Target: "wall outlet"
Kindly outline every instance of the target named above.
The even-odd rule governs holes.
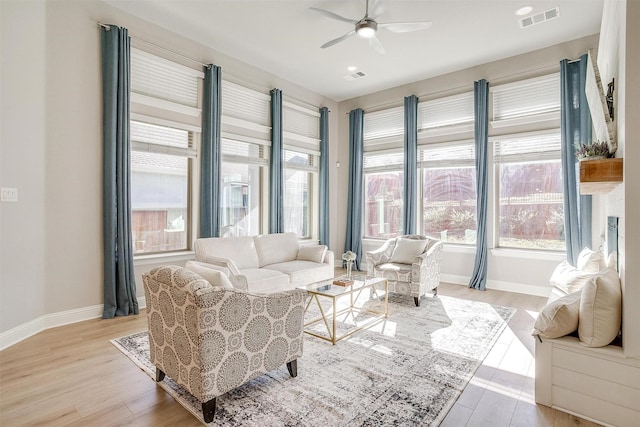
[[[17,202],[18,200],[18,189],[14,188],[2,187],[0,191],[0,201],[5,202]]]

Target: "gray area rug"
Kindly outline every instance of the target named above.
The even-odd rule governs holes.
[[[298,362],[298,377],[290,378],[285,365],[267,374],[250,381],[217,399],[217,408],[212,426],[376,426],[399,425],[439,425],[486,356],[515,310],[472,301],[442,296],[422,299],[420,308],[415,306],[412,298],[391,294],[389,301],[389,316],[386,320],[354,334],[333,346],[330,342],[305,334],[304,355]],[[156,370],[149,360],[148,336],[145,331],[110,341],[154,380]],[[160,385],[183,406],[203,422],[200,403],[167,376]],[[341,319],[341,332],[352,327],[353,322],[363,320],[348,316]]]

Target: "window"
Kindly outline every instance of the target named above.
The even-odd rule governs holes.
[[[563,191],[561,157],[560,131],[557,127],[560,117],[560,82],[559,73],[553,74],[493,87],[491,91],[493,103],[491,129],[500,129],[501,136],[489,137],[494,146],[494,162],[498,193],[496,202],[498,231],[496,246],[512,248],[565,251],[564,231]],[[533,127],[540,130],[522,133],[523,125],[528,129]]]
[[[317,218],[318,206],[318,169],[320,152],[319,147],[319,111],[298,105],[292,102],[284,101],[283,107],[283,219],[285,232],[295,232],[301,239],[311,239],[318,234]]]
[[[255,144],[224,138],[222,144],[221,198],[221,237],[240,236],[250,236],[260,234],[261,224],[261,185],[263,174],[268,163],[266,146],[262,144]]]
[[[266,214],[266,203],[262,202],[263,183],[266,179],[270,141],[270,96],[223,79],[222,86],[222,116],[221,149],[222,153],[221,186],[221,237],[257,235],[261,233],[263,220]]]
[[[474,158],[474,143],[464,143],[462,144],[437,144],[421,146],[419,156],[422,181],[422,230],[427,235],[439,238],[444,242],[470,244],[475,243],[476,235],[476,176]]]
[[[364,207],[365,211],[364,218],[364,237],[384,239],[403,234],[403,197],[404,179],[403,162],[404,156],[403,151],[395,151],[366,153],[364,159]]]
[[[384,239],[403,234],[404,184],[404,155],[403,151],[404,125],[404,113],[403,106],[364,114],[364,133],[363,137],[364,153],[363,173],[364,197],[364,209],[363,234],[365,238]]]
[[[130,125],[131,147],[131,175],[132,237],[134,254],[169,252],[188,249],[191,238],[192,162],[197,152],[195,141],[200,131],[200,111],[198,107],[199,85],[198,79],[203,78],[202,73],[133,48],[131,58],[131,120]]]
[[[474,244],[476,236],[476,194],[475,153],[473,142],[465,141],[472,136],[474,117],[474,96],[472,91],[459,94],[420,102],[418,108],[419,148],[418,159],[420,175],[421,206],[422,214],[417,216],[421,222],[422,233],[438,238],[444,242],[460,244]]]
[[[495,163],[497,171],[499,191],[498,210],[499,221],[498,246],[504,247],[553,250],[565,250],[564,233],[563,189],[560,154],[560,133],[555,131],[549,133],[515,136],[497,139],[495,143]]]

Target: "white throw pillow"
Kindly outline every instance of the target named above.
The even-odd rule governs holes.
[[[323,263],[327,248],[325,245],[314,245],[312,246],[303,246],[298,249],[297,260],[302,260],[314,262],[319,263]]]
[[[423,253],[427,244],[427,240],[408,239],[404,238],[398,238],[390,261],[394,263],[411,264],[414,262],[415,258]]]
[[[543,308],[535,322],[532,335],[550,339],[557,338],[570,334],[578,329],[581,292],[579,291],[562,297],[554,301],[549,303]]]
[[[589,347],[601,347],[610,344],[617,336],[621,326],[622,314],[622,297],[619,277],[616,271],[609,269],[604,269],[585,284],[581,294],[580,311],[580,317],[578,329],[579,338],[582,345]]]
[[[563,261],[556,267],[549,280],[550,284],[567,294],[582,290],[585,283],[597,273],[590,273],[584,272],[570,265],[567,261]]]
[[[602,253],[594,251],[586,247],[580,252],[577,260],[576,267],[580,271],[592,273],[596,273],[600,270],[600,266],[604,264],[603,257]]]
[[[228,288],[234,288],[228,277],[224,273],[219,270],[210,267],[204,266],[200,263],[195,261],[186,261],[185,268],[199,275],[206,280],[213,286],[216,286]]]

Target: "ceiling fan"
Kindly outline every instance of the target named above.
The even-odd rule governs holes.
[[[380,54],[384,54],[385,50],[381,43],[376,36],[377,30],[382,28],[395,33],[402,33],[415,31],[429,28],[433,23],[429,21],[421,21],[399,22],[388,23],[378,22],[376,16],[369,16],[369,0],[365,0],[365,16],[359,20],[347,18],[330,11],[323,9],[311,7],[309,9],[332,19],[349,23],[354,25],[354,29],[340,37],[329,41],[322,45],[321,48],[327,48],[336,44],[356,34],[363,38],[368,39],[371,47]]]

